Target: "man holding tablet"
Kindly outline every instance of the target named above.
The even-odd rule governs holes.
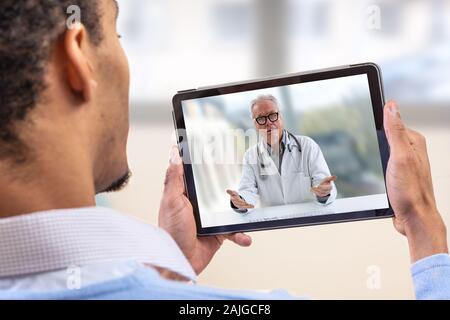
[[[184,173],[178,149],[174,148],[166,177],[159,215],[159,227],[148,225],[111,209],[96,207],[95,195],[106,190],[114,191],[125,185],[128,175],[127,155],[129,71],[127,61],[117,36],[116,21],[118,14],[117,2],[110,0],[74,0],[32,1],[2,0],[0,4],[0,57],[5,60],[0,65],[0,115],[0,299],[273,299],[294,298],[285,292],[264,293],[215,289],[191,284],[207,266],[226,239],[243,246],[251,245],[251,237],[241,233],[198,238],[192,204],[185,194]],[[392,152],[386,176],[388,194],[396,216],[394,220],[396,229],[408,239],[417,298],[450,299],[450,267],[445,226],[436,206],[425,142],[422,136],[405,128],[395,104],[391,103],[385,107],[385,127]],[[69,29],[65,26],[67,9],[72,4],[83,8],[82,22]]]
[[[246,213],[248,209],[254,208],[258,201],[264,207],[300,203],[310,201],[316,201],[321,204],[326,205],[332,203],[336,198],[335,176],[331,176],[330,171],[320,148],[311,138],[304,136],[296,136],[284,129],[284,123],[277,99],[272,95],[261,95],[251,102],[251,113],[255,128],[261,138],[259,143],[245,152],[243,171],[238,192],[231,190],[227,190],[231,201],[231,206],[236,212]]]

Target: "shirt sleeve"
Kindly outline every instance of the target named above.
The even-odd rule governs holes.
[[[324,178],[331,176],[329,168],[319,145],[312,139],[308,137],[306,141],[309,146],[309,156],[308,163],[309,167],[310,175],[312,179],[312,185],[315,186],[319,185]],[[336,199],[337,195],[337,191],[334,182],[332,182],[332,189],[330,195],[322,198],[316,197],[318,203],[325,205],[331,204]]]
[[[247,152],[244,157],[243,165],[243,169],[238,192],[242,199],[243,199],[248,203],[255,206],[259,200],[259,192],[255,174],[252,168],[251,163],[249,152]]]
[[[411,268],[415,290],[416,298],[420,300],[450,300],[450,255],[446,254],[438,254],[420,260],[413,264]]]

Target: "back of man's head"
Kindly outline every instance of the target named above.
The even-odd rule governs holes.
[[[28,182],[27,191],[31,192],[32,179],[37,180],[36,189],[44,189],[50,185],[60,192],[65,185],[69,191],[70,185],[80,183],[78,189],[93,189],[97,192],[121,188],[129,174],[126,153],[128,126],[129,69],[127,60],[120,43],[116,28],[118,6],[116,0],[0,0],[0,184],[5,185],[20,179]]]
[[[10,0],[1,0],[0,5],[0,145],[0,158],[13,157],[21,162],[25,160],[24,148],[26,148],[25,142],[20,140],[16,131],[17,123],[26,119],[28,114],[42,98],[46,85],[44,77],[51,49],[55,42],[66,30],[67,8],[71,5],[75,5],[82,10],[82,22],[90,33],[92,40],[98,43],[101,39],[98,4],[96,0]]]

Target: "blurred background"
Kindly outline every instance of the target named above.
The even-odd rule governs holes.
[[[371,61],[378,63],[382,67],[386,97],[395,99],[401,104],[403,120],[427,137],[435,190],[438,206],[449,226],[450,207],[447,192],[450,188],[450,42],[450,0],[352,0],[342,1],[320,0],[120,0],[119,32],[123,35],[122,42],[130,61],[132,77],[131,98],[131,128],[129,144],[129,159],[134,177],[128,189],[120,193],[99,197],[99,204],[112,207],[155,224],[170,147],[173,143],[173,126],[171,118],[171,99],[177,90],[327,67]],[[199,283],[217,287],[245,289],[263,289],[284,288],[295,294],[318,299],[343,298],[370,299],[413,298],[407,241],[394,230],[391,220],[382,220],[253,233],[254,246],[245,249],[226,244],[200,278]]]

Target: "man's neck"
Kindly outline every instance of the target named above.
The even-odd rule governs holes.
[[[89,180],[89,172],[85,172],[79,167],[74,166],[70,167],[70,164],[65,168],[56,164],[44,166],[37,165],[33,167],[36,171],[24,170],[22,175],[21,168],[14,168],[11,170],[7,170],[3,163],[0,163],[0,218],[3,218],[57,209],[63,209],[95,206],[95,188],[91,178]]]

